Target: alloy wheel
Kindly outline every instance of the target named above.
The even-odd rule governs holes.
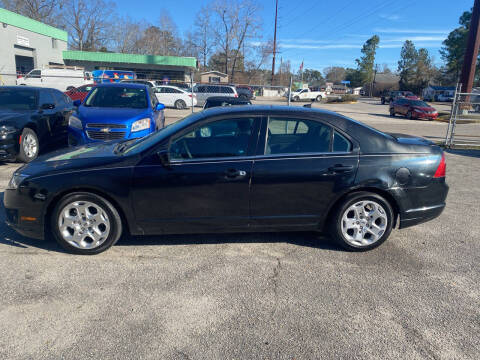
[[[110,221],[106,211],[100,206],[92,202],[84,201],[75,201],[68,204],[59,212],[58,223],[59,232],[63,239],[71,245],[80,249],[91,249],[96,248],[103,244],[107,239],[110,233],[111,228]]]
[[[342,216],[341,225],[342,234],[347,242],[356,247],[362,247],[371,245],[381,239],[387,228],[388,222],[387,214],[384,208],[378,203],[372,200],[363,200],[355,203],[346,209]]]
[[[34,136],[30,134],[26,134],[22,140],[22,145],[24,152],[28,158],[32,158],[36,156],[38,150],[38,146],[37,141],[34,137]]]

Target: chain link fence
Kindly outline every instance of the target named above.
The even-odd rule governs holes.
[[[461,92],[461,85],[457,85],[451,108],[450,117],[445,138],[445,147],[480,147],[480,92],[464,93]]]

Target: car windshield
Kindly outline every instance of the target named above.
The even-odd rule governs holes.
[[[413,106],[424,107],[429,107],[429,105],[423,101],[415,100],[411,101],[410,100],[410,104]]]
[[[38,108],[38,93],[36,90],[24,89],[0,88],[0,109],[15,110],[17,111],[22,110],[34,110]]]
[[[148,103],[145,88],[137,88],[118,86],[112,87],[108,87],[97,87],[93,89],[90,95],[85,102],[85,106],[91,107],[114,108],[132,108],[139,109],[148,108]]]

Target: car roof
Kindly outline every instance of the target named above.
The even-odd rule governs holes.
[[[140,88],[145,89],[147,85],[143,84],[133,83],[126,82],[122,82],[120,83],[103,83],[97,84],[94,86],[99,87],[121,87],[136,88]]]
[[[0,89],[19,89],[26,90],[24,89],[31,90],[40,90],[47,89],[52,90],[56,90],[58,89],[43,87],[28,86],[22,85],[12,85],[10,86],[1,86]]]
[[[211,96],[213,97],[208,97],[206,101],[222,101],[232,103],[250,103],[250,101],[248,100],[243,100],[238,98],[225,96]]]

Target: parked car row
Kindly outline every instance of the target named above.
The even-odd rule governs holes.
[[[405,98],[415,100],[419,100],[421,99],[410,91],[391,91],[384,93],[381,97],[381,104],[389,104],[399,98]]]

